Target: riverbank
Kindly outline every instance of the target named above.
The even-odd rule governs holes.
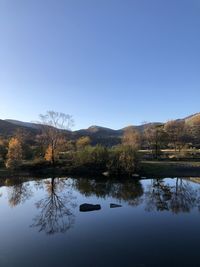
[[[16,170],[11,170],[4,168],[0,168],[0,178],[22,176],[24,177],[29,176],[42,176],[46,177],[64,175],[92,176],[102,176],[104,172],[102,169],[92,167],[88,165],[83,166],[79,166],[75,168],[70,167],[63,164],[59,164],[54,166],[47,164],[40,164],[26,163]],[[194,161],[142,161],[140,164],[140,168],[138,172],[138,177],[196,177],[200,177],[200,162]],[[108,172],[106,176],[109,176]]]
[[[141,176],[150,177],[196,177],[200,176],[200,162],[194,161],[142,161],[141,164],[140,174]]]

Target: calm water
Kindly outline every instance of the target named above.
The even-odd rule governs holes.
[[[160,180],[153,179],[138,181],[125,180],[124,182],[107,180],[60,178],[38,180],[30,179],[30,181],[21,179],[16,181],[8,179],[1,183],[0,192],[0,267],[7,267],[41,267],[62,267],[66,266],[70,267],[81,266],[87,267],[126,266],[200,266],[200,179],[172,179],[168,178]],[[80,213],[79,208],[82,203],[101,204],[101,210]],[[122,205],[120,207],[110,208],[110,203]]]

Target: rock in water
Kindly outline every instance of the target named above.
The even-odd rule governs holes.
[[[83,203],[85,204],[81,204],[79,208],[80,212],[85,212],[99,210],[101,209],[101,206],[98,204],[94,205],[94,204]]]
[[[122,205],[111,203],[110,206],[110,208],[113,208],[122,207]]]

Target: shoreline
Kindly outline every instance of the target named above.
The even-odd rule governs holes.
[[[47,165],[40,165],[42,166],[34,165],[29,165],[25,164],[20,168],[16,170],[9,170],[5,168],[0,168],[0,178],[13,177],[19,177],[17,176],[25,177],[32,176],[39,177],[44,176],[44,177],[68,175],[81,176],[88,176],[107,177],[109,179],[120,177],[116,176],[103,175],[105,170],[97,170],[91,168],[87,168],[87,166],[79,166],[76,168],[68,167],[63,164],[54,166]],[[135,179],[139,179],[144,177],[148,178],[157,177],[200,177],[200,161],[142,161],[140,164],[140,169],[137,174],[132,176]],[[125,175],[121,175],[122,179],[128,177]]]

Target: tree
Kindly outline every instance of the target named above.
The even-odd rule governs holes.
[[[46,149],[45,158],[53,164],[55,163],[56,157],[61,150],[65,139],[66,131],[63,130],[70,130],[74,123],[71,115],[53,111],[46,111],[48,112],[44,115],[40,114],[40,121],[42,133],[42,140],[43,140],[46,147]]]
[[[18,167],[22,162],[22,147],[20,141],[16,138],[11,138],[8,149],[6,165],[7,168],[14,169]]]
[[[52,162],[52,157],[54,157],[54,161],[57,160],[58,155],[57,151],[58,150],[54,151],[54,156],[53,153],[52,147],[50,144],[46,150],[45,155],[44,157],[46,161],[48,161]]]
[[[124,173],[130,176],[131,175],[136,171],[137,171],[138,167],[139,160],[138,159],[137,152],[133,147],[127,146],[125,148],[124,146],[120,153],[119,159],[121,168]]]
[[[128,146],[130,146],[135,149],[139,149],[141,145],[141,136],[139,132],[135,129],[133,127],[130,127],[126,128],[123,135],[122,140],[123,145]]]
[[[174,148],[176,152],[178,148],[179,151],[183,148],[187,141],[187,129],[185,123],[185,121],[179,121],[171,120],[173,121],[169,121],[165,124],[164,128],[167,134],[169,143],[173,143],[172,144]]]
[[[90,145],[91,141],[90,137],[86,136],[82,136],[84,137],[81,137],[77,140],[76,145],[78,149],[80,149],[84,148],[89,145]]]
[[[152,150],[152,155],[157,159],[161,153],[161,148],[165,140],[165,134],[163,130],[163,126],[161,125],[149,125],[145,128],[144,133],[144,138],[148,146],[148,149]]]
[[[34,139],[33,134],[32,134],[26,130],[20,128],[16,128],[18,129],[16,130],[13,137],[17,138],[21,144],[23,152],[23,158],[25,159],[29,159],[29,160],[33,158],[32,144],[33,146],[35,143]]]
[[[197,144],[199,148],[200,144],[200,115],[196,115],[189,124],[189,127],[192,138],[196,146]]]
[[[0,160],[6,161],[4,160],[6,160],[7,150],[7,141],[3,139],[0,139]]]

